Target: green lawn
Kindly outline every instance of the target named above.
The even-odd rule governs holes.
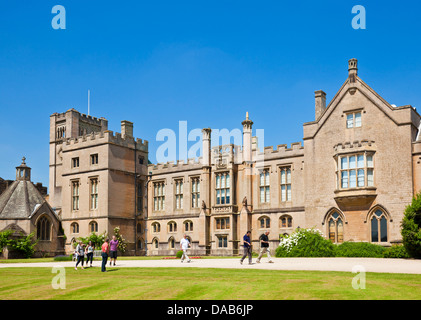
[[[50,268],[0,268],[0,299],[100,299],[110,299],[181,300],[242,300],[321,299],[325,300],[332,299],[368,300],[377,299],[421,299],[421,275],[366,273],[366,289],[354,290],[351,285],[354,273],[338,272],[281,271],[264,270],[181,268],[108,268],[109,272],[101,274],[99,266],[77,271],[72,268],[66,268],[66,289],[53,289],[51,283],[55,275]]]

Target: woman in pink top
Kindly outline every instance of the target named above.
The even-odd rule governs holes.
[[[106,272],[106,265],[108,257],[108,256],[110,249],[109,243],[109,239],[107,238],[103,244],[101,248],[102,252],[101,253],[102,259],[102,263],[101,270],[102,272]]]

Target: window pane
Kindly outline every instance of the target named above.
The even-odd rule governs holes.
[[[260,185],[263,186],[264,184],[264,173],[261,173],[260,176]]]
[[[217,175],[216,178],[216,188],[220,188],[220,175]]]
[[[381,242],[387,242],[387,221],[385,217],[383,216],[380,221],[380,232]]]
[[[260,187],[260,202],[264,202],[265,200],[264,187]]]
[[[378,222],[376,218],[373,218],[371,221],[371,241],[374,242],[378,242]]]
[[[361,113],[359,112],[357,113],[355,113],[355,127],[361,127]]]
[[[350,170],[349,175],[349,187],[351,188],[356,187],[356,171],[354,170]]]
[[[227,188],[230,187],[230,177],[228,173],[226,176],[226,186]]]
[[[364,168],[364,155],[358,155],[357,158],[357,168]]]
[[[373,169],[367,169],[367,184],[368,186],[372,186],[374,185],[373,176]]]
[[[287,169],[287,183],[291,183],[291,170],[289,169]]]
[[[287,185],[287,200],[290,201],[291,199],[291,185]]]
[[[367,167],[372,168],[373,166],[373,156],[369,155],[371,156],[367,156]]]
[[[352,169],[356,168],[356,157],[354,156],[350,156],[349,159],[349,168]]]
[[[344,188],[348,188],[348,172],[345,171],[341,173],[341,187]]]
[[[365,178],[364,169],[359,169],[358,172],[358,187],[363,187],[365,184]]]
[[[337,241],[338,243],[342,243],[343,241],[343,223],[341,219],[339,217],[337,224]]]
[[[353,114],[348,114],[347,117],[347,128],[352,128],[353,126]]]
[[[266,202],[270,202],[270,196],[269,187],[266,187]]]
[[[281,184],[285,184],[286,182],[286,174],[285,170],[282,170],[281,173]]]
[[[265,181],[266,179],[265,184],[267,187],[270,183],[269,184],[269,179],[270,175],[269,177],[269,171],[266,171],[265,176]]]
[[[286,187],[287,186],[283,185],[281,187],[281,201],[286,201]]]
[[[348,169],[348,166],[347,157],[342,157],[341,160],[341,169],[344,170]]]

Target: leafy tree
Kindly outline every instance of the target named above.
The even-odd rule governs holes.
[[[86,246],[90,240],[95,248],[100,248],[104,242],[106,237],[106,233],[104,230],[104,233],[98,235],[94,232],[93,232],[87,237],[80,237],[79,240],[83,242]]]
[[[411,257],[416,258],[421,258],[421,193],[419,193],[414,197],[413,197],[411,205],[408,205],[405,210],[403,219],[401,223],[401,233],[403,240],[403,244],[407,252]]]
[[[10,243],[10,239],[9,238],[12,233],[12,231],[10,230],[6,230],[2,232],[0,232],[0,254],[4,247],[5,247]]]

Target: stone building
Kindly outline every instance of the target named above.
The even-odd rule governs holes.
[[[209,254],[228,255],[240,253],[242,235],[251,230],[254,251],[259,248],[259,239],[266,230],[270,231],[270,246],[273,250],[278,246],[280,234],[290,234],[298,227],[305,228],[314,227],[319,229],[336,244],[345,241],[361,241],[388,245],[401,241],[400,224],[405,206],[410,203],[413,195],[420,190],[421,166],[421,142],[419,138],[420,116],[412,106],[395,107],[389,104],[359,77],[357,59],[350,59],[348,66],[348,78],[327,106],[326,93],[320,90],[315,92],[315,120],[303,124],[304,143],[293,143],[290,148],[284,145],[265,147],[261,153],[251,132],[253,123],[247,116],[243,123],[243,146],[230,145],[210,148],[211,129],[203,129],[203,157],[197,161],[157,164],[148,166],[153,175],[149,186],[147,227],[148,251],[150,255],[173,254],[179,249],[179,242],[184,233],[191,239],[193,254]]]
[[[12,237],[19,237],[23,235],[28,235],[33,232],[37,241],[34,257],[47,256],[53,256],[64,253],[63,234],[59,218],[54,210],[52,209],[36,186],[31,181],[31,168],[26,165],[24,157],[22,164],[16,168],[16,180],[10,183],[5,191],[0,196],[0,232],[8,230],[13,231]],[[16,257],[16,252],[6,249],[4,253],[8,259]]]
[[[140,233],[144,227],[144,186],[146,181],[148,154],[148,142],[133,138],[133,123],[126,121],[121,121],[121,133],[114,133],[108,130],[108,121],[103,118],[96,118],[82,114],[71,108],[66,112],[61,114],[55,113],[50,116],[50,189],[49,202],[59,213],[67,240],[66,247],[67,252],[73,250],[72,245],[80,237],[85,237],[94,232],[98,234],[106,233],[111,236],[115,227],[119,227],[128,244],[127,254],[141,254],[135,250],[143,248]]]
[[[60,213],[69,248],[72,241],[91,232],[110,232],[114,226],[121,226],[123,234],[130,244],[130,253],[154,255],[173,255],[179,250],[179,243],[185,233],[191,239],[193,254],[233,255],[241,252],[243,236],[247,230],[251,230],[254,251],[259,248],[259,239],[268,229],[271,249],[278,247],[280,235],[292,233],[297,227],[305,228],[314,227],[322,230],[326,237],[337,243],[345,241],[362,241],[388,245],[401,241],[400,224],[405,207],[421,188],[421,157],[420,116],[412,106],[397,107],[388,103],[359,77],[357,59],[348,61],[348,77],[328,105],[323,90],[315,91],[315,120],[303,124],[303,142],[276,146],[258,146],[258,138],[252,134],[253,123],[248,114],[242,122],[242,145],[211,146],[212,128],[202,129],[202,156],[197,159],[148,165],[148,142],[133,138],[133,123],[122,120],[120,134],[107,131],[107,120],[88,117],[72,109],[62,114],[52,114],[50,125],[50,203]]]

